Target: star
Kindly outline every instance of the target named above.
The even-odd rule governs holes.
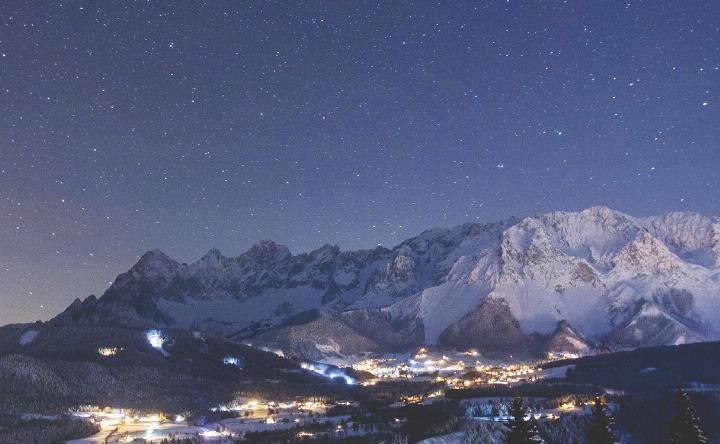
[[[0,324],[46,319],[53,314],[37,307],[62,307],[81,295],[100,294],[145,251],[158,248],[185,262],[216,246],[235,256],[266,237],[302,253],[331,242],[346,250],[393,246],[431,227],[449,227],[557,210],[579,210],[601,204],[635,215],[663,214],[679,209],[710,215],[720,215],[719,199],[694,199],[716,193],[720,111],[714,102],[720,56],[720,35],[707,18],[720,14],[715,3],[646,5],[583,0],[571,3],[474,2],[351,2],[278,3],[249,0],[242,8],[190,2],[183,8],[164,2],[104,2],[97,7],[68,9],[64,3],[14,2],[4,20],[0,53],[0,153],[0,263],[13,265],[0,282]],[[18,307],[29,285],[35,290],[32,307]]]

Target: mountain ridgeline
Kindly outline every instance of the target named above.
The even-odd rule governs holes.
[[[664,216],[637,218],[600,206],[577,212],[557,212],[487,224],[471,223],[449,229],[431,229],[394,247],[344,252],[329,244],[309,253],[293,255],[286,247],[264,240],[237,257],[225,257],[215,248],[193,264],[181,264],[156,249],[147,253],[127,272],[120,275],[102,297],[76,301],[50,322],[60,324],[92,324],[195,329],[245,342],[281,349],[286,353],[311,359],[374,352],[400,352],[422,345],[459,349],[477,349],[486,354],[566,352],[585,353],[594,349],[627,349],[713,340],[720,337],[720,219],[692,213],[671,213]]]

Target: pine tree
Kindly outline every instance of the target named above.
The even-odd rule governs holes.
[[[525,419],[526,411],[525,407],[523,405],[523,399],[519,397],[513,399],[509,411],[511,418],[508,423],[509,430],[504,436],[506,444],[535,444],[536,440],[534,439],[535,431],[532,423]]]
[[[611,419],[603,398],[599,396],[595,398],[595,399],[591,414],[591,419],[588,431],[588,440],[589,444],[611,444],[615,443],[615,440],[611,430]]]
[[[531,414],[530,418],[528,422],[529,429],[531,436],[531,442],[536,443],[542,440],[539,438],[541,437],[537,436],[539,428],[539,424],[537,419]]]
[[[675,409],[675,415],[672,419],[671,424],[671,444],[705,444],[709,441],[703,434],[699,426],[699,422],[692,403],[685,391],[680,390],[676,392],[674,399]]]

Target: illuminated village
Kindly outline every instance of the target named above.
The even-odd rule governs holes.
[[[477,351],[444,353],[421,348],[415,354],[367,357],[350,362],[343,366],[307,361],[299,364],[303,370],[360,390],[382,393],[389,387],[399,391],[395,398],[385,398],[385,412],[380,425],[357,420],[368,413],[362,409],[359,401],[350,396],[345,399],[325,396],[285,399],[237,398],[234,402],[213,407],[206,416],[188,412],[144,412],[108,407],[89,406],[75,410],[72,415],[89,420],[98,425],[101,432],[76,443],[146,443],[172,439],[192,439],[196,442],[232,442],[246,438],[254,433],[288,432],[299,439],[338,438],[372,433],[383,427],[387,430],[396,430],[406,422],[403,409],[419,406],[444,405],[450,397],[448,392],[486,387],[508,387],[541,381],[547,378],[564,378],[565,366],[546,371],[531,363],[508,364],[484,359]],[[479,396],[460,400],[460,405],[465,411],[465,416],[481,421],[507,421],[509,398]],[[528,416],[540,420],[555,420],[564,414],[580,414],[588,411],[587,401],[570,400],[528,409]],[[147,344],[167,356],[168,352],[163,348],[168,338],[159,330],[149,330],[146,335]],[[119,347],[107,346],[97,349],[100,356],[110,358],[122,351]],[[243,359],[227,355],[222,361],[224,365],[242,367]],[[549,360],[568,356],[548,356]]]
[[[479,360],[479,353],[475,351],[453,354],[451,358],[446,354],[433,353],[422,347],[414,356],[408,359],[401,357],[370,358],[351,364],[354,370],[370,373],[376,377],[362,383],[366,385],[372,385],[382,380],[404,379],[419,380],[433,380],[444,383],[449,387],[467,387],[480,384],[500,384],[507,385],[534,381],[547,377],[545,373],[538,371],[537,367],[529,364],[504,364],[500,362],[492,362],[484,363]]]

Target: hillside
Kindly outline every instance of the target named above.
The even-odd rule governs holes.
[[[328,380],[313,375],[301,369],[297,363],[273,354],[214,337],[210,337],[181,329],[150,331],[129,327],[69,326],[37,323],[0,328],[0,412],[61,412],[84,405],[110,405],[118,408],[157,409],[173,412],[207,409],[246,393],[257,394],[280,383],[290,397],[294,391],[316,390],[323,392],[322,385],[331,385]]]

